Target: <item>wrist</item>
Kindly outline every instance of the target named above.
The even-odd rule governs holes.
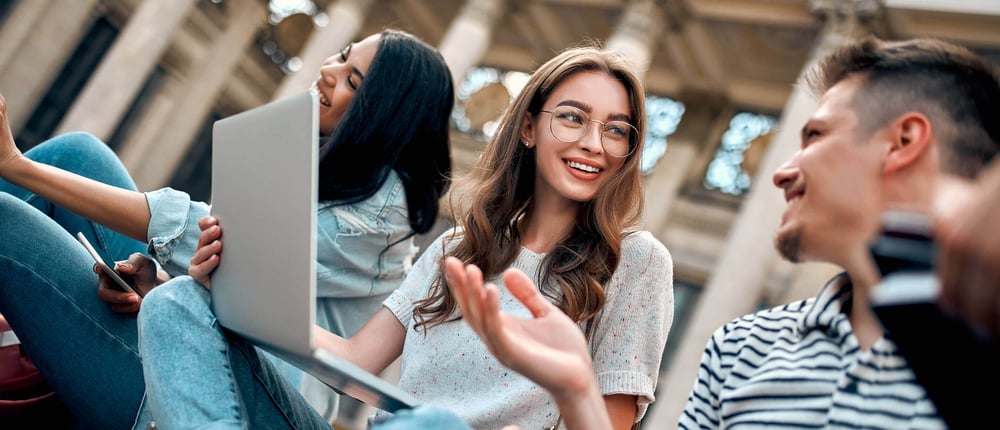
[[[20,152],[12,155],[7,159],[2,161],[0,165],[0,177],[16,185],[20,185],[22,179],[33,162],[29,159],[25,157]]]
[[[576,381],[560,390],[553,393],[563,421],[567,429],[576,430],[607,429],[612,427],[604,399],[600,391],[596,379],[592,373],[586,372],[587,378],[578,378],[586,383],[581,385]]]

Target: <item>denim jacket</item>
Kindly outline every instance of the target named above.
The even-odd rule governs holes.
[[[412,237],[397,243],[410,232],[404,187],[397,174],[392,170],[384,185],[368,199],[351,205],[337,206],[321,205],[317,215],[317,298],[382,298],[397,287],[408,269],[417,250]],[[210,214],[210,206],[205,203],[192,201],[187,193],[168,188],[145,193],[151,216],[147,234],[149,254],[172,276],[185,275],[195,250],[200,232],[197,222],[202,217]]]
[[[351,337],[382,305],[383,300],[399,286],[417,251],[413,237],[401,240],[411,233],[404,187],[396,172],[392,171],[383,186],[368,199],[351,205],[331,206],[321,203],[317,215],[317,324],[340,336]],[[151,216],[147,233],[149,254],[172,276],[186,275],[200,232],[197,221],[210,213],[210,206],[202,202],[193,202],[187,193],[167,188],[145,193]],[[337,395],[328,387],[310,377],[294,382],[303,373],[290,364],[275,363],[290,382],[299,387],[305,397],[325,418],[333,420],[337,409]]]

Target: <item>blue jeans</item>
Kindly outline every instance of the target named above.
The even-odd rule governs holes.
[[[145,244],[121,235],[61,208],[21,188],[0,180],[0,310],[20,339],[24,348],[51,387],[80,421],[93,428],[132,428],[142,401],[144,389],[137,343],[137,330],[134,318],[114,312],[96,297],[97,276],[93,271],[93,261],[73,235],[82,231],[106,261],[122,260],[132,253],[145,251]],[[121,162],[107,146],[89,134],[73,133],[56,137],[25,153],[28,158],[123,188],[135,190],[135,186]]]
[[[164,428],[242,428],[245,423],[252,428],[281,429],[329,429],[330,425],[318,414],[260,351],[239,336],[222,329],[211,310],[209,292],[189,277],[177,277],[150,292],[145,298],[139,315],[140,347],[143,356],[149,406],[158,425]],[[422,429],[447,430],[466,430],[470,429],[457,416],[438,408],[422,406],[410,411],[403,411],[373,428],[380,430]]]
[[[158,287],[145,296],[139,315],[140,349],[142,353],[149,407],[158,426],[167,429],[184,428],[241,429],[245,423],[254,428],[277,429],[331,429],[330,424],[318,414],[260,351],[238,336],[221,328],[211,309],[209,292],[189,276],[180,276]]]

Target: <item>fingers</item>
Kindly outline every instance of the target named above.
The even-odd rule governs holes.
[[[222,235],[222,228],[216,224],[205,224],[205,220],[211,217],[205,217],[199,222],[199,226],[202,228],[197,245],[199,248],[220,239]],[[214,218],[212,218],[213,222]]]
[[[98,276],[98,298],[102,301],[108,304],[113,311],[123,313],[137,313],[141,305],[141,299],[134,293],[121,291],[113,281],[95,264],[94,269]]]
[[[469,270],[472,266],[468,268],[457,258],[449,256],[445,260],[445,278],[452,294],[455,298],[463,317],[476,333],[480,333],[481,326],[482,274],[476,267],[474,271]],[[474,276],[478,272],[478,277]]]
[[[221,253],[222,247],[221,236],[222,238],[222,227],[217,225],[217,220],[213,217],[207,216],[199,219],[199,227],[203,230],[200,234],[196,250],[190,262],[191,266],[203,264],[217,254]]]
[[[214,217],[209,215],[203,217],[199,219],[198,223],[200,230],[204,231],[205,230],[210,227],[218,224],[218,220]]]
[[[474,265],[466,265],[464,269],[465,271],[465,282],[463,286],[466,289],[470,299],[468,302],[469,317],[471,318],[481,327],[484,314],[484,294],[483,275],[480,269]]]
[[[499,299],[499,290],[494,284],[487,284],[484,291],[483,302],[481,309],[480,320],[483,333],[481,336],[490,340],[487,343],[492,353],[504,364],[509,359],[504,352],[507,348],[506,337],[507,333],[503,317],[500,310]]]
[[[211,272],[218,266],[220,259],[219,255],[222,251],[222,230],[218,223],[217,219],[211,216],[206,216],[199,219],[199,226],[202,231],[200,235],[196,251],[191,260],[188,273],[193,278],[204,286],[209,287],[210,277]]]
[[[545,299],[541,294],[528,276],[519,270],[515,269],[509,269],[504,272],[503,278],[504,283],[509,291],[523,304],[527,307],[534,317],[544,317],[556,307]]]
[[[200,249],[193,258],[188,272],[191,277],[198,282],[206,287],[210,287],[210,275],[218,266],[220,259],[218,252],[221,252],[221,242],[215,242],[214,244]],[[218,248],[217,252],[208,255],[209,249]],[[204,255],[199,256],[200,253]]]
[[[155,267],[149,258],[140,253],[133,253],[123,262],[116,262],[114,269],[121,274],[126,275],[133,278],[141,276],[149,276],[150,271],[155,270]]]

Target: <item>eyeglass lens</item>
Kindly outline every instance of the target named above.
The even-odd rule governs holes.
[[[558,140],[566,142],[577,142],[586,135],[592,122],[598,124],[602,127],[601,140],[603,149],[610,155],[621,157],[629,155],[632,149],[630,143],[637,132],[633,125],[623,121],[611,121],[604,123],[597,120],[591,120],[585,111],[570,106],[561,106],[551,111],[550,128],[552,133]]]

